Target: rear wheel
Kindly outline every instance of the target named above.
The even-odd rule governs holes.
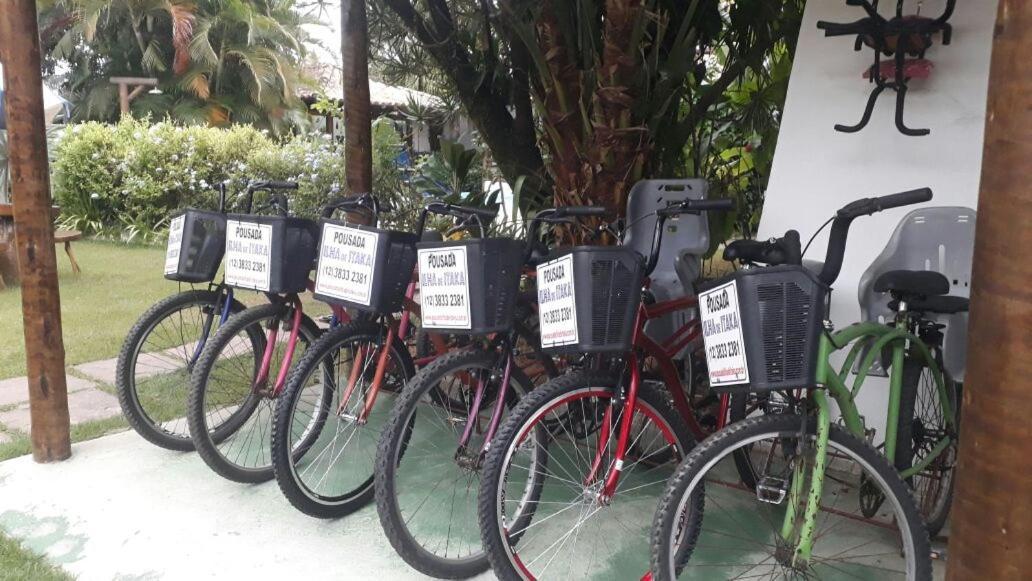
[[[470,577],[487,569],[488,561],[480,543],[476,509],[484,440],[498,403],[503,374],[498,353],[479,350],[452,353],[440,358],[419,372],[407,386],[392,412],[381,439],[377,456],[376,485],[377,508],[386,535],[400,556],[411,566],[425,574],[441,578],[459,578]],[[500,413],[502,419],[534,384],[514,365]],[[466,446],[459,448],[459,441],[468,428],[470,436]],[[484,387],[482,399],[477,403],[475,395],[481,381]],[[476,421],[469,425],[471,415]]]
[[[552,381],[528,394],[497,433],[485,461],[478,504],[481,536],[495,574],[504,579],[567,578],[627,579],[640,577],[647,566],[647,538],[656,499],[681,457],[695,444],[682,418],[671,407],[666,395],[644,381],[640,386],[636,406],[632,413],[627,454],[623,461],[618,488],[610,500],[600,495],[604,480],[616,460],[612,457],[624,411],[621,388],[615,375],[575,372]]]
[[[897,433],[896,466],[901,472],[929,457],[935,445],[950,433],[932,370],[920,358],[908,356],[904,363]],[[935,536],[941,531],[948,516],[952,500],[958,443],[957,438],[953,437],[948,445],[925,469],[908,479],[930,535]],[[958,385],[943,370],[943,378],[950,409],[956,414],[959,409]]]
[[[170,450],[190,451],[194,449],[186,420],[191,372],[205,343],[218,329],[227,294],[218,290],[192,290],[168,297],[149,308],[134,325],[126,337],[119,355],[116,371],[116,390],[123,413],[134,430],[151,443]],[[229,306],[229,314],[237,314],[246,307],[234,299]],[[261,335],[249,339],[264,345]]]
[[[816,460],[814,418],[808,418],[805,432],[802,416],[777,414],[746,419],[714,434],[690,453],[666,487],[651,532],[651,570],[654,579],[796,579],[902,579],[923,581],[932,579],[929,538],[907,487],[887,460],[872,447],[836,425],[831,426],[822,488],[813,491],[811,477]],[[814,520],[812,554],[808,562],[796,557],[806,500],[810,494],[820,495],[819,509]],[[758,471],[758,492],[739,485],[733,453],[748,450]],[[859,498],[872,491],[887,499],[871,518],[863,516]]]

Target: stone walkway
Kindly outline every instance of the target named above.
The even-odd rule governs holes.
[[[118,416],[121,412],[117,398],[113,395],[117,358],[71,366],[66,376],[70,418],[72,425]],[[30,430],[30,418],[28,396],[28,381],[26,377],[18,377],[0,381],[0,444],[8,442],[20,432],[28,434]]]

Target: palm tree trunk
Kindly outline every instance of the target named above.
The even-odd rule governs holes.
[[[363,193],[372,191],[372,167],[371,112],[368,72],[368,35],[365,4],[363,0],[341,0],[342,34],[342,53],[345,132],[345,167],[348,189],[353,193]]]

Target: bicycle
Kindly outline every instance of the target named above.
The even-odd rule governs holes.
[[[287,198],[277,189],[296,189],[297,184],[265,182],[271,197],[266,205],[275,215],[230,214],[227,221],[226,282],[227,286],[261,291],[270,303],[246,309],[228,319],[205,345],[192,372],[187,414],[191,438],[200,456],[217,474],[236,482],[259,483],[274,477],[268,445],[273,403],[282,393],[288,372],[296,361],[323,332],[305,312],[299,294],[307,288],[318,235],[314,222],[288,216]],[[334,307],[332,325],[345,324],[351,320],[343,309]],[[255,189],[249,188],[246,207],[250,213]],[[273,369],[273,361],[279,361],[278,372]],[[286,339],[279,334],[281,330],[288,331]]]
[[[602,547],[612,539],[644,538],[651,520],[655,497],[676,463],[707,432],[698,422],[672,357],[702,334],[698,320],[691,320],[660,345],[643,333],[648,319],[698,304],[694,296],[651,304],[643,290],[657,262],[667,219],[681,215],[732,208],[732,201],[683,199],[658,210],[650,253],[646,259],[629,247],[578,247],[548,263],[552,269],[569,260],[560,279],[576,289],[573,304],[556,304],[558,324],[542,329],[542,338],[556,350],[593,354],[588,365],[539,387],[523,399],[498,430],[485,459],[478,502],[478,518],[482,542],[494,573],[503,579],[538,578],[555,566],[557,574],[579,579],[592,573],[594,557],[614,557],[614,550]],[[608,564],[606,578],[623,578],[640,573],[643,564],[621,557]],[[645,363],[655,361],[660,381],[645,381]],[[610,506],[621,506],[619,511],[600,512]]]
[[[185,421],[190,375],[208,339],[232,316],[247,308],[234,297],[234,290],[222,281],[212,283],[221,265],[225,243],[226,185],[220,183],[217,212],[189,208],[171,220],[164,270],[165,278],[189,284],[207,283],[207,289],[190,289],[162,299],[142,314],[129,331],[119,354],[116,370],[116,390],[123,413],[132,428],[148,441],[160,447],[177,451],[193,451],[194,447]],[[278,184],[271,182],[253,182],[248,188],[261,189]]]
[[[350,253],[358,246],[378,248],[378,243],[389,249],[386,261],[367,272],[349,265],[320,264],[315,287],[317,298],[366,312],[365,318],[330,331],[311,346],[292,372],[277,406],[272,431],[273,468],[279,487],[293,506],[306,514],[320,518],[340,518],[369,503],[373,497],[375,451],[381,430],[403,387],[415,376],[415,370],[449,357],[450,344],[438,333],[427,333],[427,344],[414,362],[403,339],[409,336],[412,315],[422,315],[420,308],[414,301],[415,243],[418,235],[387,231],[326,220],[323,227],[344,234]],[[336,209],[367,212],[376,224],[380,210],[374,198],[365,196],[340,200],[324,208],[324,218],[328,220]],[[444,205],[445,211],[465,219],[494,216],[489,210]],[[312,376],[329,365],[332,370],[322,385],[312,383]],[[436,390],[432,394],[439,401],[453,403],[450,394]],[[422,236],[427,212],[423,211],[418,230]],[[329,239],[324,232],[323,248]],[[351,263],[372,263],[369,259]],[[329,279],[342,284],[331,286]],[[459,347],[463,354],[470,347]],[[546,372],[550,362],[543,361]]]
[[[744,270],[699,295],[712,308],[706,341],[709,366],[725,387],[739,393],[776,391],[789,397],[790,413],[748,418],[714,434],[689,454],[669,482],[656,513],[651,536],[651,576],[661,580],[711,575],[828,578],[873,575],[882,578],[931,579],[929,536],[905,479],[918,475],[956,441],[954,409],[937,359],[923,337],[926,324],[907,307],[946,292],[949,286],[939,273],[894,270],[877,283],[895,296],[897,316],[893,324],[858,323],[836,332],[825,318],[828,292],[840,272],[849,226],[857,217],[932,199],[931,190],[921,189],[856,201],[840,209],[834,217],[825,263],[817,276],[795,263]],[[927,454],[899,472],[893,464],[901,441],[899,428],[910,420],[901,416],[901,398],[908,370],[916,366],[929,369],[934,377],[945,427]],[[854,400],[873,361],[889,350],[892,362],[884,455],[875,450]],[[753,491],[730,479],[734,454],[749,454],[761,468]],[[852,389],[846,386],[847,375],[864,347],[868,347]],[[829,356],[852,345],[840,371],[832,366]],[[740,248],[740,258],[769,262],[754,248]],[[829,392],[842,413],[842,425],[832,425]],[[796,389],[805,391],[803,397],[791,397]],[[741,321],[738,326],[718,321]]]
[[[518,366],[519,339],[530,340],[532,336],[512,310],[494,320],[488,336],[474,328],[462,331],[479,336],[469,348],[446,355],[420,371],[406,386],[394,405],[381,436],[377,454],[375,485],[378,514],[387,538],[401,557],[412,567],[430,576],[451,578],[472,576],[489,568],[487,558],[480,546],[474,505],[481,466],[498,426],[511,408],[536,386]],[[516,241],[502,239],[503,248],[491,257],[505,265],[490,274],[507,279],[492,291],[470,278],[468,287],[463,290],[474,304],[490,295],[500,303],[512,302],[519,271],[532,260],[533,242],[523,247]],[[600,207],[566,207],[540,211],[528,223],[527,240],[534,241],[539,224],[566,221],[578,216],[603,216],[607,211]],[[423,249],[429,266],[435,258],[466,252],[465,247],[446,243]],[[429,206],[427,211],[450,214],[448,205]],[[440,293],[429,295],[427,309],[436,307]],[[429,268],[429,277],[440,277],[438,269]],[[477,256],[478,248],[470,248],[468,255]]]

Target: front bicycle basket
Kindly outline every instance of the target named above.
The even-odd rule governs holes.
[[[225,262],[225,283],[234,287],[278,294],[304,291],[315,260],[319,233],[318,226],[314,221],[293,217],[230,214],[227,219]]]
[[[221,264],[225,248],[226,228],[226,216],[220,213],[190,208],[185,210],[171,220],[164,267],[164,275],[167,279],[190,283],[198,283],[209,282],[214,279]]]
[[[423,242],[417,243],[421,321],[423,328],[442,330],[465,335],[479,335],[509,330],[513,324],[515,306],[523,262],[524,245],[521,241],[507,238],[484,238],[459,241]]]
[[[582,352],[628,352],[631,347],[635,315],[640,301],[642,283],[644,276],[644,258],[632,248],[619,246],[609,247],[578,246],[554,253],[548,260],[537,267],[537,280],[540,333],[543,350],[557,353]]]
[[[419,238],[414,234],[380,229],[368,226],[351,224],[339,220],[322,219],[318,260],[314,290],[315,297],[326,302],[369,312],[388,313],[400,311],[407,287],[411,280],[416,258],[415,244]]]
[[[828,290],[811,272],[800,266],[785,265],[741,270],[707,285],[699,294],[699,307],[711,388],[734,392],[754,392],[813,387],[816,382],[817,356]]]

